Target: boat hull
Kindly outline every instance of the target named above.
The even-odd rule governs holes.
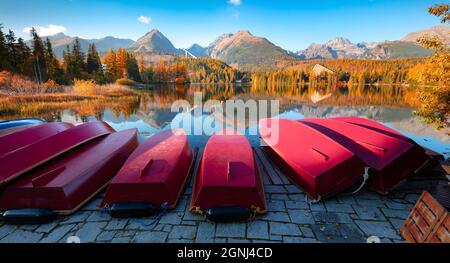
[[[344,122],[354,124],[362,127],[367,128],[380,133],[399,139],[408,142],[415,143],[413,140],[406,136],[378,122],[363,118],[357,117],[335,117],[330,119],[335,120],[342,121]]]
[[[137,134],[135,129],[113,133],[104,137],[96,139],[84,144],[76,149],[67,152],[39,167],[27,173],[6,187],[0,199],[0,211],[19,209],[42,209],[51,210],[60,214],[69,214],[75,211],[96,194],[107,184],[121,167],[131,153],[137,147]]]
[[[0,121],[0,130],[27,125],[39,124],[45,122],[45,120],[34,118],[26,118],[22,119],[10,120]]]
[[[221,134],[216,134],[210,137],[205,147],[203,155],[198,168],[193,190],[191,205],[191,211],[204,214],[211,220],[218,221],[239,221],[245,219],[249,219],[253,215],[266,212],[266,207],[264,191],[261,178],[254,158],[252,149],[248,139],[244,136],[239,134],[231,135],[234,131],[226,130]]]
[[[91,140],[114,132],[114,129],[110,127],[107,123],[101,122],[88,122],[63,131],[51,136],[11,152],[0,157],[0,186],[5,184],[26,172],[58,156],[59,155],[85,143]]]
[[[124,165],[113,179],[106,192],[100,207],[103,207],[107,205],[114,210],[123,211],[116,213],[120,217],[132,215],[136,216],[139,214],[131,211],[144,210],[152,210],[160,208],[165,204],[170,208],[175,207],[189,176],[191,167],[193,162],[193,152],[186,135],[182,129],[165,131],[150,137],[139,146],[130,156]],[[111,215],[114,216],[115,211],[111,211]],[[136,204],[151,204],[141,206]],[[147,212],[140,215],[147,215]]]
[[[410,143],[418,147],[422,148],[424,153],[429,157],[429,162],[424,167],[420,173],[425,174],[433,173],[435,168],[440,165],[440,162],[445,160],[443,155],[432,150],[426,147],[420,145],[410,138],[400,133],[395,130],[375,121],[363,118],[355,117],[337,117],[332,119],[346,122],[362,126],[362,127],[367,128],[372,130]]]
[[[363,178],[365,165],[357,156],[347,149],[328,137],[308,126],[302,123],[296,121],[283,119],[262,119],[259,124],[261,138],[268,146],[262,147],[270,158],[288,177],[291,182],[304,190],[312,199],[321,199],[329,197],[351,186]],[[278,135],[275,142],[274,135],[277,131]]]
[[[39,124],[28,124],[30,125],[25,125],[21,126],[13,127],[0,130],[0,140],[1,138],[1,137],[17,132],[34,126],[41,125]]]
[[[396,186],[406,179],[413,175],[427,163],[428,158],[420,148],[409,142],[390,136],[372,130],[358,125],[337,120],[329,119],[304,119],[299,121],[304,123],[331,138],[351,151],[356,155],[368,166],[372,168],[368,184],[371,189],[382,194],[386,194]]]
[[[49,137],[54,135],[58,133],[73,127],[73,125],[68,123],[56,122],[50,123],[43,123],[36,126],[31,127],[0,137],[0,156],[7,154],[11,152]]]

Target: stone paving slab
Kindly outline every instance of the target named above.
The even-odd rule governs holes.
[[[397,190],[386,196],[382,196],[366,190],[352,196],[340,195],[318,203],[309,203],[301,190],[284,179],[278,181],[275,186],[267,177],[264,182],[268,211],[266,215],[256,216],[255,221],[225,224],[217,224],[209,222],[202,216],[189,212],[190,195],[192,191],[192,180],[181,197],[175,209],[169,211],[150,227],[153,217],[136,220],[132,219],[113,219],[97,210],[101,200],[102,193],[74,214],[46,224],[30,226],[13,226],[0,223],[0,243],[29,242],[66,242],[67,238],[74,235],[78,236],[81,242],[147,243],[177,242],[182,243],[224,243],[228,242],[235,243],[247,242],[258,243],[284,243],[349,242],[366,242],[367,237],[374,235],[379,236],[382,242],[396,243],[404,241],[398,231],[404,220],[424,189],[433,192],[437,181],[433,178],[408,180]],[[267,176],[264,169],[261,176]]]

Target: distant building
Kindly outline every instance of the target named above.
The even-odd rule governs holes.
[[[322,74],[334,74],[334,71],[331,70],[319,64],[317,64],[313,67],[313,71],[316,76],[318,76]]]

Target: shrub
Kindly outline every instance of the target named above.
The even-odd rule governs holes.
[[[136,82],[132,80],[127,78],[121,78],[116,80],[116,84],[120,85],[133,86],[135,83]]]
[[[44,91],[43,87],[37,83],[22,75],[16,74],[6,71],[2,71],[0,74],[0,90],[4,90],[8,94],[12,95],[23,94],[34,94],[39,93]]]
[[[78,94],[87,95],[96,95],[98,92],[98,88],[96,83],[92,80],[81,80],[75,79],[74,82],[73,91]]]
[[[46,93],[50,93],[63,92],[64,90],[64,88],[55,81],[51,79],[48,80],[48,81],[42,84],[42,86]]]

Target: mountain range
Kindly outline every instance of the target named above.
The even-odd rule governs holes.
[[[220,36],[212,43],[208,47],[204,48],[197,44],[195,44],[188,49],[189,52],[198,56],[216,58],[228,64],[237,66],[242,65],[254,65],[270,63],[277,61],[277,60],[290,57],[287,51],[277,46],[265,38],[254,36],[248,31],[243,30],[233,34],[225,34]]]
[[[299,51],[295,54],[301,59],[339,59],[343,58],[352,59],[380,59],[393,58],[416,57],[425,57],[430,55],[433,52],[424,48],[415,42],[397,41],[386,41],[374,43],[354,43],[345,38],[338,37],[323,44],[311,44],[307,49]]]
[[[101,53],[105,53],[111,48],[115,50],[122,47],[127,47],[135,43],[132,39],[125,39],[108,36],[103,38],[97,39],[87,39],[79,38],[80,45],[82,51],[87,52],[89,44],[95,43],[97,50]],[[67,36],[63,33],[59,33],[48,37],[53,47],[54,52],[56,55],[61,57],[64,50],[66,49],[67,45],[71,46],[74,44],[76,37]]]
[[[95,43],[99,53],[104,53],[111,49],[125,48],[130,51],[137,52],[143,52],[148,55],[157,54],[179,55],[188,52],[191,56],[216,58],[226,63],[234,66],[257,65],[265,64],[269,65],[284,59],[331,59],[338,58],[361,59],[377,59],[411,57],[424,57],[431,54],[430,50],[425,49],[416,43],[417,39],[425,35],[431,36],[437,35],[444,39],[445,43],[450,44],[450,26],[436,26],[431,28],[410,33],[400,40],[369,43],[364,42],[354,43],[344,37],[338,37],[323,44],[314,43],[304,50],[293,52],[287,51],[271,42],[266,38],[252,35],[249,31],[242,30],[232,34],[223,34],[205,48],[197,43],[186,49],[177,48],[159,31],[155,29],[147,33],[136,41],[112,37],[107,37],[99,39],[79,39],[82,51],[87,51],[88,44]],[[76,38],[60,33],[49,37],[56,54],[61,56],[67,45],[72,45]]]

